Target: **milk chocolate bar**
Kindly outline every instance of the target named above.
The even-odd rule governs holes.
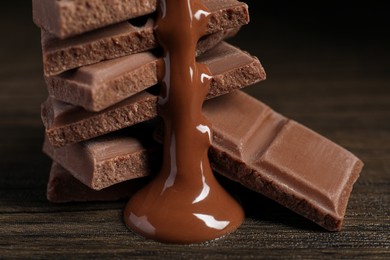
[[[100,190],[121,182],[141,177],[147,176],[158,169],[160,162],[160,148],[158,144],[153,141],[152,134],[154,123],[150,122],[144,122],[130,128],[108,135],[56,149],[45,139],[43,150],[46,154],[51,155],[55,161],[59,163],[72,173],[75,178],[85,185],[95,190]]]
[[[66,38],[89,31],[133,18],[149,14],[155,11],[157,0],[147,0],[143,1],[135,0],[126,0],[114,2],[106,0],[32,0],[33,20],[36,25],[53,34],[60,38]]]
[[[44,73],[46,77],[55,75],[74,68],[96,63],[101,61],[141,52],[158,47],[153,29],[154,23],[150,18],[144,25],[138,26],[132,25],[131,22],[124,22],[87,33],[65,40],[61,40],[42,30],[41,38],[42,42],[42,57]],[[221,31],[205,36],[198,44],[198,55],[213,47],[222,40],[233,36],[241,29],[238,27]]]
[[[78,142],[121,129],[152,118],[157,115],[156,102],[158,97],[145,91],[142,91],[100,112],[89,112],[79,107],[60,102],[50,97],[42,106],[42,119],[46,128],[46,134],[50,142],[57,147]],[[250,85],[265,79],[265,72],[258,59],[247,54],[230,45],[224,43],[198,58],[198,62],[206,64],[209,68],[212,75],[211,83],[208,98],[224,94],[230,91]],[[152,70],[150,76],[156,78],[156,70]],[[144,78],[145,81],[150,79]]]
[[[58,163],[53,162],[51,167],[49,179],[47,186],[47,199],[52,202],[58,203],[62,203],[75,201],[79,202],[90,201],[113,201],[128,198],[138,190],[145,184],[146,180],[145,178],[122,182],[99,191],[93,190],[83,184],[76,179]]]
[[[59,75],[51,77],[46,77],[46,81],[49,94],[56,99],[76,106],[80,106],[89,111],[98,112],[143,90],[157,84],[157,64],[160,60],[157,56],[150,52],[144,52],[126,56],[119,58],[105,61],[91,65],[82,67],[76,70],[63,73]],[[217,70],[217,62],[222,63],[231,58],[238,63],[250,63],[254,58],[243,53],[238,49],[223,42],[209,53],[198,59]],[[223,69],[226,65],[221,67]]]
[[[126,0],[114,2],[104,0],[32,0],[33,10],[33,19],[36,25],[62,39],[87,32],[92,30],[128,20],[137,17],[152,13],[156,10],[157,0]],[[208,26],[209,32],[213,32],[221,30],[221,25],[230,23],[230,19],[236,21],[235,27],[241,24],[245,24],[249,22],[249,17],[248,8],[246,4],[233,0],[226,0],[222,1],[214,0],[203,0],[202,2],[210,13],[210,19],[212,23]]]
[[[95,63],[104,60],[111,59],[156,48],[157,44],[153,31],[154,21],[150,18],[144,25],[140,26],[131,25],[131,21],[117,24],[106,27],[71,38],[64,40],[59,39],[53,35],[47,32],[42,30],[41,34],[42,54],[43,67],[45,76],[52,76],[71,69]]]
[[[351,153],[336,144],[298,123],[288,119],[275,112],[257,100],[239,92],[235,92],[207,102],[204,109],[205,116],[212,122],[214,133],[214,140],[210,152],[211,164],[213,169],[231,179],[239,182],[243,185],[260,193],[331,231],[336,231],[341,229],[348,201],[353,185],[359,176],[363,163]]]
[[[361,161],[348,151],[298,123],[288,119],[272,110],[261,102],[239,91],[206,101],[204,108],[204,113],[213,126],[213,140],[209,155],[212,168],[225,176],[278,202],[282,205],[332,231],[340,230],[345,213],[348,200],[353,185],[358,177],[363,165]],[[93,147],[88,143],[97,143],[101,146],[106,146],[100,137],[86,142],[56,149],[47,141],[44,151],[52,158],[68,169],[72,169],[74,163],[70,157],[69,162],[66,157],[76,153],[79,158],[85,158],[87,164],[92,158],[83,155],[87,153],[83,147],[88,146],[98,150],[98,146]],[[85,174],[89,180],[95,173],[91,171],[77,172],[77,176]],[[107,167],[105,175],[111,176],[114,181],[116,173]],[[127,149],[117,148],[122,152],[115,155],[124,157],[128,155]],[[116,184],[116,182],[106,182],[105,187]],[[110,158],[114,163],[116,158]]]
[[[43,68],[45,76],[52,76],[74,68],[96,63],[101,61],[150,50],[158,46],[154,33],[154,20],[151,17],[143,22],[134,21],[124,22],[83,34],[79,36],[64,40],[59,39],[49,33],[42,31],[41,35]],[[215,27],[223,29],[206,36],[198,43],[198,54],[202,53],[214,46],[223,39],[233,36],[239,31],[240,27],[231,27],[237,23],[231,20],[231,23]]]

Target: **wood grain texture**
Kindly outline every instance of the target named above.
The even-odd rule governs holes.
[[[125,202],[103,203],[75,203],[60,205],[48,203],[45,196],[50,162],[41,152],[44,131],[40,118],[40,103],[44,101],[47,94],[42,76],[39,31],[31,22],[31,8],[27,3],[19,4],[19,9],[12,6],[1,7],[2,21],[0,28],[2,39],[0,43],[0,249],[0,258],[54,258],[59,259],[82,258],[203,258],[222,259],[231,258],[330,259],[390,259],[390,49],[390,42],[385,33],[385,19],[380,7],[354,5],[347,8],[340,6],[324,6],[312,4],[304,7],[291,5],[280,7],[248,0],[253,20],[232,42],[260,58],[268,74],[267,82],[248,88],[247,92],[271,106],[275,110],[307,126],[352,151],[365,162],[365,167],[352,192],[342,231],[337,233],[327,232],[314,224],[267,199],[232,183],[226,184],[233,193],[239,194],[246,209],[247,217],[243,225],[234,233],[222,239],[203,244],[181,246],[160,244],[137,236],[126,229],[122,220],[122,212]],[[371,15],[362,21],[363,15]]]

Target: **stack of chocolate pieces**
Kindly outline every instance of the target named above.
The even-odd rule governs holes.
[[[47,192],[48,199],[53,202],[112,200],[129,197],[157,171],[160,163],[161,147],[154,141],[157,115],[157,95],[159,91],[157,69],[162,54],[153,31],[157,0],[128,0],[105,6],[105,0],[56,0],[33,0],[33,19],[42,30],[42,44],[44,75],[49,94],[48,98],[42,105],[42,119],[46,129],[46,136],[43,150],[53,161]],[[263,194],[329,230],[340,230],[351,190],[363,166],[362,162],[351,153],[298,123],[275,112],[259,101],[238,90],[265,79],[265,72],[257,58],[222,41],[238,32],[241,27],[249,22],[248,6],[236,0],[202,0],[210,14],[207,36],[202,38],[198,45],[197,61],[207,65],[212,75],[211,86],[203,110],[212,125],[214,134],[209,156],[212,167],[216,172],[240,183],[246,187]]]

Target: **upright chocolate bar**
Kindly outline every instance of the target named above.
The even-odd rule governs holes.
[[[157,115],[156,104],[157,97],[146,92],[140,92],[106,109],[96,113],[86,111],[81,108],[67,105],[50,98],[42,105],[42,118],[46,128],[46,133],[51,143],[56,146],[61,146],[85,140],[135,124],[152,118]],[[91,108],[104,106],[117,102],[118,96],[129,95],[135,90],[140,89],[139,83],[143,88],[157,82],[156,60],[147,58],[152,62],[145,62],[141,68],[134,71],[126,72],[126,69],[117,69],[124,66],[131,57],[106,62],[111,66],[101,64],[80,70],[80,74],[72,74],[62,77],[58,77],[52,84],[59,86],[49,86],[50,92],[54,94],[58,88],[56,97],[71,102]],[[211,51],[199,57],[198,61],[207,65],[212,75],[211,83],[208,98],[224,94],[230,91],[250,85],[265,79],[265,72],[258,59],[226,43],[222,43]],[[96,93],[108,99],[102,100],[91,95]],[[122,93],[117,91],[121,86],[129,88]],[[98,84],[94,84],[94,77],[99,79]],[[131,76],[141,72],[145,75]]]
[[[204,107],[204,113],[213,125],[213,142],[209,154],[211,164],[214,170],[242,184],[247,187],[265,195],[286,207],[311,220],[329,230],[340,230],[353,184],[358,177],[363,165],[361,161],[352,154],[341,147],[307,128],[278,114],[262,103],[240,91],[232,93],[207,101]],[[81,152],[80,157],[86,151],[81,148],[95,142],[104,146],[101,138],[57,149],[47,142],[44,149],[47,154],[72,172],[73,162],[64,160],[68,157],[79,153],[69,151],[73,150]],[[85,171],[71,174],[91,179],[96,174],[92,171]],[[111,180],[115,180],[115,172],[108,168],[103,174],[111,176]],[[116,154],[117,159],[131,154],[122,149],[120,153]],[[117,182],[105,182],[105,188]],[[109,159],[115,162],[116,156]],[[91,187],[88,182],[83,182]]]

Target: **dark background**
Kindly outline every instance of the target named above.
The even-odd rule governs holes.
[[[40,47],[40,31],[31,23],[31,1],[0,1],[0,233],[0,258],[95,257],[123,257],[127,256],[150,257],[203,257],[224,258],[235,257],[258,258],[368,258],[390,258],[390,235],[390,72],[389,9],[384,7],[384,1],[366,1],[362,4],[355,1],[254,1],[247,1],[250,7],[251,21],[231,42],[259,57],[267,72],[267,81],[244,90],[281,113],[311,128],[353,152],[365,162],[365,167],[353,190],[347,211],[343,232],[329,233],[306,220],[262,197],[233,185],[234,189],[244,194],[244,204],[257,205],[247,208],[247,219],[241,228],[226,238],[206,244],[186,246],[163,245],[137,237],[128,232],[121,221],[121,214],[124,202],[106,203],[78,203],[59,205],[47,203],[45,196],[50,160],[41,153],[41,147],[44,129],[40,119],[40,103],[45,100],[47,94],[43,83]]]

